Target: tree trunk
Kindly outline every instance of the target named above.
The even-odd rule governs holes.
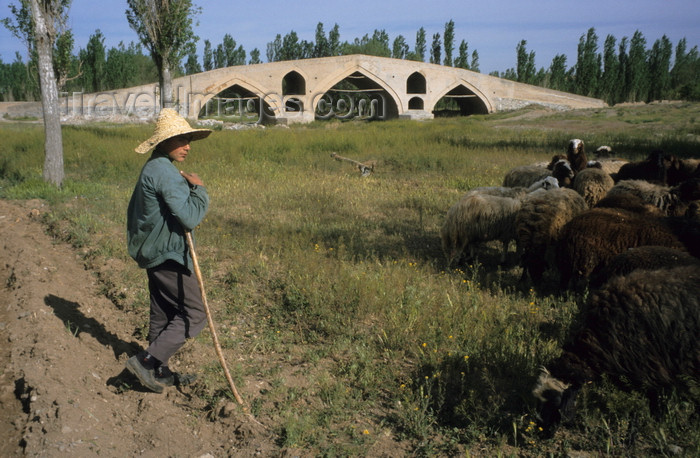
[[[53,66],[52,52],[53,44],[50,31],[52,18],[48,17],[47,13],[39,4],[39,0],[30,0],[38,61],[41,95],[45,129],[45,158],[43,174],[44,180],[57,186],[61,186],[64,176],[62,137],[57,86]]]
[[[163,59],[160,66],[160,76],[161,96],[162,108],[173,108],[174,104],[173,99],[172,76],[169,62],[165,59]]]

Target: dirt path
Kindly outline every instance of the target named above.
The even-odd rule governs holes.
[[[0,200],[0,229],[2,233],[3,261],[0,265],[0,327],[2,373],[0,377],[0,456],[154,456],[206,457],[211,456],[285,456],[291,452],[279,448],[269,430],[234,408],[232,415],[204,418],[202,401],[185,388],[168,388],[160,395],[144,391],[124,368],[125,360],[143,345],[134,336],[137,318],[118,309],[100,293],[94,274],[86,270],[78,254],[65,244],[54,242],[44,231],[38,217],[46,209],[40,201],[16,202]]]

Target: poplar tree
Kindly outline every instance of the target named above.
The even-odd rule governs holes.
[[[597,91],[600,72],[600,63],[599,56],[597,52],[598,46],[597,42],[598,38],[594,28],[590,28],[585,36],[581,35],[578,47],[578,56],[575,71],[575,83],[576,93],[588,96],[593,96]]]
[[[193,4],[191,0],[127,0],[128,8],[125,14],[131,27],[137,34],[141,42],[149,52],[158,70],[161,95],[161,107],[170,107],[174,105],[173,99],[172,74],[179,66],[180,62],[189,49],[195,44],[198,39],[193,33],[193,18],[202,11]]]
[[[45,181],[60,187],[64,178],[64,172],[63,153],[57,82],[54,67],[54,48],[57,38],[66,30],[67,14],[72,0],[20,0],[20,7],[11,3],[10,8],[16,20],[6,18],[2,22],[16,37],[25,42],[31,56],[36,54],[45,131],[45,158],[43,170],[43,177]]]
[[[106,51],[104,45],[105,37],[98,28],[94,34],[90,36],[85,50],[82,54],[82,59],[84,66],[85,79],[88,91],[92,92],[96,92],[104,90],[105,77]]]
[[[260,57],[260,51],[258,48],[254,48],[251,52],[250,55],[250,59],[248,63],[252,65],[253,64],[257,64],[262,63]]]
[[[665,34],[662,38],[655,41],[649,54],[649,71],[650,83],[647,101],[657,100],[661,100],[666,98],[670,95],[671,83],[670,71],[673,48],[672,44]]]
[[[323,23],[319,22],[317,25],[315,35],[315,39],[312,57],[318,58],[322,57],[326,57],[330,55],[330,45],[325,33]]]
[[[468,69],[470,68],[469,64],[468,43],[464,40],[462,40],[459,46],[458,55],[454,63],[455,67],[461,68]]]
[[[568,89],[566,69],[566,63],[567,59],[566,55],[561,54],[557,54],[553,59],[549,69],[550,76],[549,83],[549,88],[561,91],[567,91]]]
[[[641,32],[637,30],[630,41],[629,55],[628,57],[629,61],[627,69],[627,81],[629,81],[629,101],[633,102],[646,100],[649,88],[648,86],[649,76],[646,54],[646,40]]]
[[[409,52],[409,46],[406,42],[405,38],[401,35],[399,35],[393,40],[392,53],[392,57],[398,59],[405,59]]]
[[[417,61],[423,62],[425,61],[426,43],[426,34],[425,30],[422,26],[417,32],[416,36],[415,49],[415,57]]]
[[[532,50],[529,54],[526,48],[527,42],[526,40],[522,40],[516,47],[516,52],[517,56],[516,79],[519,82],[530,84],[534,81],[536,71],[535,64],[535,54]]]
[[[472,53],[470,66],[469,67],[470,70],[476,72],[480,72],[479,63],[479,55],[476,49]]]
[[[454,31],[455,25],[453,20],[451,20],[445,24],[443,42],[445,54],[444,63],[445,66],[452,66],[453,62],[454,38]]]
[[[619,59],[616,53],[616,40],[614,36],[608,35],[604,43],[603,60],[603,70],[600,88],[599,92],[599,96],[609,104],[614,104],[619,100],[620,92],[619,82],[620,64]]]
[[[439,33],[434,33],[433,38],[430,56],[430,63],[439,64],[441,63],[441,37]]]
[[[208,39],[204,40],[203,59],[203,67],[204,71],[208,71],[214,69],[213,53],[211,43]]]
[[[329,52],[329,56],[338,56],[340,52],[340,38],[339,25],[336,23],[333,28],[329,31],[328,36]]]

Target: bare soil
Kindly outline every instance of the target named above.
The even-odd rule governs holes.
[[[212,409],[189,386],[168,388],[161,394],[149,392],[124,368],[126,360],[146,344],[136,337],[140,319],[131,313],[118,309],[105,295],[95,273],[87,270],[79,252],[47,235],[41,222],[41,214],[48,210],[41,201],[14,202],[0,199],[0,227],[2,231],[3,261],[0,267],[0,338],[4,343],[0,348],[0,456],[81,456],[208,457],[231,456],[310,456],[311,452],[280,447],[274,419],[263,417],[254,418],[245,409],[230,401],[222,401]],[[176,370],[186,370],[198,357],[216,359],[214,350],[195,342],[180,350],[184,354],[172,364]],[[379,439],[373,446],[373,456],[400,456],[402,448],[386,437],[386,443]],[[266,386],[263,380],[246,380],[242,387],[237,387],[244,399],[251,399]],[[289,368],[291,377],[295,373],[302,384],[304,367]]]

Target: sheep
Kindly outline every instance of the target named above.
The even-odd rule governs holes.
[[[642,200],[640,197],[629,192],[621,192],[610,195],[609,193],[595,204],[595,208],[605,208],[622,209],[637,213],[658,216],[663,216],[661,210],[655,206]]]
[[[551,175],[557,179],[560,187],[571,187],[575,174],[568,160],[564,159],[559,160],[553,165]]]
[[[560,231],[567,222],[576,215],[587,209],[586,202],[575,190],[567,188],[559,188],[543,193],[534,193],[525,197],[521,207],[516,216],[515,223],[518,247],[521,255],[521,265],[523,269],[521,280],[523,282],[528,274],[536,285],[540,285],[544,271],[549,266],[554,266],[554,247],[558,239]]]
[[[533,183],[528,188],[520,187],[492,186],[490,187],[479,187],[469,190],[467,194],[488,194],[496,196],[518,198],[523,196],[538,189],[544,189],[546,190],[559,187],[558,180],[552,176],[547,176]]]
[[[670,187],[649,182],[642,180],[624,180],[617,183],[609,190],[607,195],[613,196],[619,193],[630,193],[636,195],[646,202],[656,206],[665,214],[671,216],[681,216],[685,213],[690,202],[700,199],[700,178],[693,178],[693,179],[683,182],[674,187]]]
[[[474,257],[474,243],[500,240],[503,245],[503,253],[500,262],[505,262],[509,244],[515,238],[514,219],[524,197],[529,193],[543,192],[552,187],[557,185],[556,180],[551,177],[546,177],[525,190],[518,188],[516,196],[510,197],[500,194],[505,191],[496,187],[471,191],[466,194],[448,210],[445,220],[441,229],[441,237],[442,247],[450,266],[458,262],[466,247],[469,246],[470,257]]]
[[[668,171],[667,177],[667,181],[669,185],[673,186],[692,178],[700,178],[700,159],[679,159],[674,161]]]
[[[612,176],[615,182],[625,180],[636,179],[657,182],[663,184],[667,184],[667,179],[668,171],[677,160],[674,156],[665,154],[659,150],[654,150],[644,161],[629,162],[621,166],[617,173]]]
[[[627,275],[634,271],[639,269],[652,270],[688,265],[696,265],[700,266],[700,259],[684,251],[671,247],[649,245],[631,248],[613,257],[604,268],[598,268],[591,274],[590,287],[596,289],[602,286],[605,282],[614,277]]]
[[[560,287],[581,287],[595,269],[604,267],[611,258],[629,248],[645,245],[658,245],[682,249],[686,248],[685,244],[693,244],[692,237],[688,237],[684,234],[699,224],[686,218],[654,217],[647,214],[612,208],[594,208],[583,212],[571,219],[563,228],[556,249],[556,261],[560,276]]]
[[[596,167],[590,167],[580,171],[573,179],[572,188],[582,196],[587,203],[588,207],[592,207],[598,203],[608,192],[614,185],[614,181],[610,175],[600,168]]]
[[[533,164],[520,166],[515,167],[508,171],[504,177],[503,186],[508,187],[529,187],[534,183],[548,176],[552,176],[552,172],[556,163],[562,159],[566,159],[565,155],[558,154],[553,156],[551,160],[547,163],[541,162]]]
[[[577,139],[573,139],[569,141],[567,149],[567,159],[571,165],[572,170],[576,173],[586,168],[588,161],[586,157],[584,144],[583,140]]]
[[[621,159],[598,159],[594,160],[589,160],[586,168],[596,167],[601,169],[609,175],[614,176],[618,173],[620,168],[625,164],[629,162]]]
[[[589,160],[588,167],[594,166],[591,163],[597,163],[607,173],[611,175],[617,173],[622,166],[628,162],[627,160],[619,158],[612,158],[613,149],[609,146],[603,145],[596,149],[595,154],[595,160]]]
[[[647,396],[653,413],[660,414],[659,395],[674,388],[680,395],[698,398],[691,390],[699,381],[700,367],[700,268],[697,264],[651,271],[640,270],[612,279],[601,289],[592,293],[580,317],[580,325],[570,331],[570,337],[564,345],[562,355],[542,370],[532,393],[542,403],[539,411],[541,423],[550,434],[561,420],[568,421],[573,419],[576,395],[585,383],[597,381],[604,376],[624,389],[642,392]]]

